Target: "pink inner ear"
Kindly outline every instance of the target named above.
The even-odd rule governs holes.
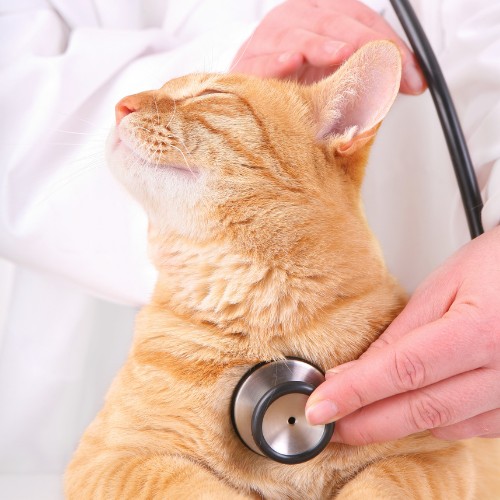
[[[377,68],[372,68],[356,89],[356,94],[349,100],[341,111],[341,117],[335,127],[340,134],[356,126],[356,135],[364,132],[374,127],[385,117],[391,106],[395,97],[395,92],[399,87],[399,80],[395,80],[395,75],[390,71],[381,71]]]
[[[373,42],[363,47],[343,65],[333,77],[333,82],[324,81],[327,86],[322,89],[321,96],[323,103],[323,108],[320,112],[322,125],[319,136],[324,137],[331,135],[343,136],[348,135],[345,139],[350,139],[375,127],[385,116],[389,110],[399,90],[401,71],[401,61],[399,51],[395,45],[389,42]]]

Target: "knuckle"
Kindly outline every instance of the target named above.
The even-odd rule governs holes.
[[[451,423],[451,412],[443,402],[428,394],[423,393],[419,397],[410,399],[408,417],[408,422],[411,430],[421,431],[435,428],[445,426]]]
[[[390,375],[395,388],[399,392],[405,392],[419,388],[423,386],[426,379],[426,372],[425,365],[418,355],[410,352],[395,351],[394,356],[394,361],[392,365],[392,370],[390,370]]]
[[[379,337],[370,345],[370,349],[381,350],[379,349],[384,349],[390,346],[391,344],[390,340],[388,340],[387,336],[383,335]]]
[[[371,28],[377,24],[379,17],[377,13],[368,9],[362,9],[355,15],[355,19],[362,24],[370,28]]]
[[[321,49],[321,40],[320,38],[316,36],[312,36],[304,41],[303,46],[303,50],[305,54],[309,55],[314,52],[316,52]]]
[[[359,446],[363,446],[371,444],[377,441],[375,437],[371,435],[370,431],[362,426],[352,430],[352,432],[349,437],[348,442],[350,445]]]
[[[339,48],[337,55],[340,60],[343,61],[347,60],[356,50],[356,46],[353,44],[349,42],[342,42],[344,43],[343,47]]]
[[[355,384],[351,384],[350,389],[350,399],[349,403],[350,407],[354,409],[358,409],[364,407],[368,402],[368,398],[364,395],[362,390]]]
[[[484,363],[488,364],[494,360],[500,352],[500,332],[498,312],[498,303],[485,305],[476,303],[473,299],[468,300],[464,300],[454,308],[453,312],[460,322],[459,328],[467,333],[467,338],[470,345],[476,349],[481,349],[484,354]]]
[[[498,313],[500,304],[498,300],[494,302],[487,304],[477,310],[476,313],[472,319],[472,328],[475,334],[475,338],[484,339],[486,350],[487,348],[492,355],[500,352],[500,328],[499,315]]]
[[[457,432],[453,430],[450,430],[450,428],[436,428],[431,430],[431,434],[436,438],[443,440],[459,440],[464,438],[467,436],[462,436],[461,433]]]
[[[494,330],[489,332],[490,343],[488,351],[490,356],[490,361],[500,361],[500,330],[498,324],[498,319],[497,319],[494,326]]]
[[[485,364],[488,364],[494,361],[496,361],[500,354],[500,331],[498,318],[491,318],[485,313],[484,319],[474,332],[476,341],[477,339],[481,339],[482,348],[484,349],[485,357]]]
[[[331,35],[332,27],[338,24],[338,20],[337,16],[330,14],[325,15],[317,16],[315,20],[312,22],[312,28],[316,33],[322,35],[327,36]]]
[[[274,40],[275,46],[278,47],[282,48],[287,45],[289,33],[287,30],[280,30],[275,33]]]
[[[382,351],[391,345],[391,343],[383,336],[381,336],[371,344],[370,345],[368,349],[360,356],[360,359],[365,359],[376,353]]]
[[[300,52],[303,47],[304,39],[304,32],[302,28],[298,27],[287,27],[277,32],[275,39],[275,47],[279,47],[283,51],[290,51],[295,50]]]

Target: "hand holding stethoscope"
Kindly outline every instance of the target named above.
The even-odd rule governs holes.
[[[478,436],[500,438],[500,226],[471,241],[433,273],[417,290],[404,310],[374,344],[356,361],[337,367],[327,375],[327,381],[319,387],[309,400],[308,419],[316,424],[329,422],[345,416],[337,422],[333,440],[350,444],[365,444],[395,439],[428,429],[437,437],[445,439],[461,439]]]

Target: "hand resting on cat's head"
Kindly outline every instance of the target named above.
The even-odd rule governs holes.
[[[391,40],[399,47],[403,61],[401,85],[401,92],[411,94],[421,94],[426,88],[425,80],[413,53],[382,16],[357,0],[288,0],[271,10],[240,49],[233,61],[232,71],[264,77],[273,77],[293,79],[305,83],[315,82],[331,74],[356,50],[370,41],[385,39]]]

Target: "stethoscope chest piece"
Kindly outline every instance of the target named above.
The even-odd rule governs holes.
[[[321,426],[310,426],[305,417],[305,408],[308,397],[320,383],[324,382],[324,375],[319,369],[303,360],[292,358],[258,365],[248,372],[240,381],[234,392],[231,411],[234,426],[241,439],[251,450],[281,463],[296,464],[312,459],[322,451],[330,441],[334,428],[334,423]]]

